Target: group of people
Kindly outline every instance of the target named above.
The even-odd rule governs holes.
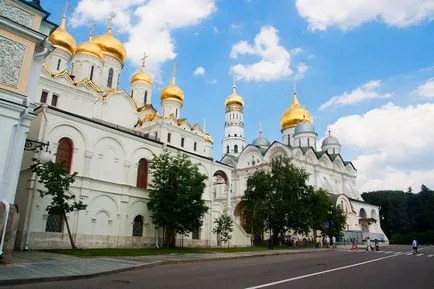
[[[336,243],[336,237],[334,236],[331,238],[327,235],[323,237],[321,236],[317,236],[315,239],[315,247],[318,248],[324,247],[329,248],[330,248],[330,244],[333,248],[337,248]]]
[[[369,237],[367,237],[366,251],[372,250],[370,251],[374,252],[374,246],[373,248],[372,243]],[[375,251],[379,251],[379,240],[375,238],[374,243],[375,247]]]

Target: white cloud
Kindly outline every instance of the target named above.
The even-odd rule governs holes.
[[[233,45],[230,55],[231,58],[236,59],[243,55],[251,55],[261,58],[257,62],[249,64],[237,64],[231,67],[231,72],[235,75],[237,79],[243,79],[247,81],[271,81],[283,78],[291,74],[292,72],[290,68],[291,60],[291,54],[285,47],[281,46],[278,32],[273,26],[263,26],[255,37],[253,45],[244,40]]]
[[[116,15],[113,21],[116,28],[128,35],[128,39],[125,44],[127,51],[127,57],[134,63],[138,65],[144,52],[147,52],[150,56],[147,60],[147,66],[150,71],[158,76],[160,75],[160,66],[163,63],[176,57],[175,44],[172,35],[173,30],[179,29],[195,25],[207,18],[216,11],[216,0],[126,0],[119,1],[115,0],[80,0],[73,14],[72,21],[75,25],[86,25],[90,20],[101,21],[106,21],[111,13],[115,11]]]
[[[434,1],[430,0],[330,0],[326,1],[322,0],[296,0],[296,7],[299,13],[302,17],[306,18],[309,24],[309,29],[314,30],[325,30],[330,27],[335,26],[343,30],[348,30],[370,21],[381,21],[390,26],[405,27],[415,25],[423,21],[430,21],[434,19]]]
[[[218,33],[219,31],[218,27],[216,26],[212,26],[214,33]]]
[[[418,187],[423,183],[429,187],[434,185],[434,170],[424,170],[423,167],[430,164],[427,153],[431,151],[434,144],[434,132],[431,128],[434,121],[434,104],[429,103],[413,106],[401,107],[390,103],[361,115],[352,115],[339,118],[331,127],[333,134],[337,136],[343,146],[343,151],[345,155],[345,148],[350,148],[358,152],[359,156],[353,162],[359,172],[358,183],[361,191],[384,189],[404,189],[409,186]],[[413,164],[410,169],[409,163]]]
[[[194,72],[193,71],[194,76],[201,76],[205,74],[205,69],[201,66],[200,66],[196,68]]]
[[[350,92],[344,92],[343,94],[333,97],[326,102],[321,105],[319,109],[322,111],[333,105],[347,105],[356,103],[368,99],[390,98],[393,95],[390,93],[379,93],[379,87],[380,89],[383,83],[379,80],[373,80],[361,86],[356,88]]]
[[[416,91],[418,95],[426,97],[434,97],[434,78],[432,78],[428,80],[423,84],[418,87]]]
[[[211,83],[213,85],[217,83],[217,79],[214,79],[210,81],[210,85]]]
[[[297,80],[301,80],[303,78],[309,67],[304,63],[300,63],[296,66],[296,70],[295,79]]]

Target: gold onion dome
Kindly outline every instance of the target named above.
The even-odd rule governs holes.
[[[103,53],[103,54],[114,57],[118,60],[123,64],[126,58],[126,52],[125,48],[121,42],[112,35],[112,29],[109,25],[108,31],[104,35],[96,36],[93,38],[93,42],[99,46]]]
[[[312,118],[308,110],[307,110],[299,104],[296,93],[294,92],[292,104],[289,107],[282,115],[280,122],[281,127],[281,131],[287,128],[291,128],[304,121],[311,123],[312,123]]]
[[[244,104],[244,102],[241,96],[237,94],[236,87],[236,85],[234,81],[232,94],[227,97],[225,101],[225,106],[232,105],[238,105],[243,106]]]
[[[87,54],[95,56],[101,60],[103,60],[103,53],[99,46],[94,43],[93,43],[92,39],[93,37],[91,33],[89,36],[89,41],[87,42],[82,43],[78,46],[76,50],[76,54]]]
[[[133,74],[132,78],[131,79],[131,84],[132,84],[138,81],[142,81],[147,83],[152,84],[153,82],[152,76],[147,72],[145,70],[145,61],[146,55],[143,59],[142,57],[142,65],[141,70]]]
[[[61,22],[60,26],[52,33],[50,35],[48,39],[52,45],[53,47],[63,49],[67,51],[73,56],[76,50],[76,42],[74,38],[66,31],[66,16],[64,15]]]
[[[184,100],[184,92],[175,84],[176,80],[175,69],[174,67],[172,75],[172,80],[171,84],[170,84],[162,90],[160,95],[161,101],[168,100],[173,100],[180,101],[182,104]]]

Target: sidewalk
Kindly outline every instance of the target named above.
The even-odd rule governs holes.
[[[318,251],[318,249],[291,249],[264,251],[232,253],[201,253],[177,254],[123,257],[105,257],[83,258],[66,255],[37,251],[16,251],[13,256],[14,260],[13,264],[5,265],[0,266],[0,286],[38,282],[43,282],[94,277],[101,275],[162,264],[186,262],[196,262],[214,260],[219,260],[243,258],[276,255],[304,253]]]

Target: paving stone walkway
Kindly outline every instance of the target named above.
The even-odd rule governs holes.
[[[182,254],[153,255],[145,256],[105,257],[83,258],[66,255],[37,251],[27,251],[29,252],[18,251],[14,252],[12,264],[4,265],[0,265],[0,286],[33,282],[41,282],[92,277],[100,275],[161,264],[185,262],[195,262],[211,260],[243,258],[259,256],[302,253],[317,251],[314,249],[288,249],[286,250],[280,250],[230,253]]]

